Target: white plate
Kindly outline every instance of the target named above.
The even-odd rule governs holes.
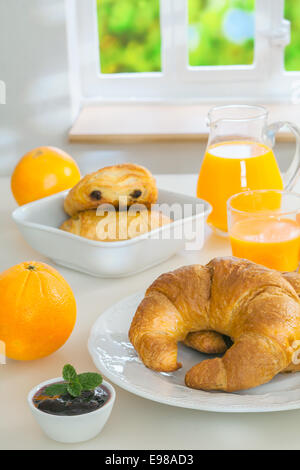
[[[191,234],[196,234],[198,243],[197,251],[203,246],[205,221],[212,208],[207,202],[200,199],[160,189],[158,204],[166,205],[160,209],[165,213],[168,207],[177,207],[176,213],[171,212],[171,216],[174,222],[132,239],[118,242],[106,242],[94,241],[59,230],[60,225],[68,218],[63,209],[64,201],[67,191],[42,199],[20,207],[14,211],[12,215],[26,241],[36,250],[60,265],[95,276],[113,278],[128,276],[149,268],[166,260],[185,247],[188,242]]]
[[[185,372],[194,365],[207,357],[182,345],[179,346],[179,359],[183,364],[183,368],[175,373],[157,373],[146,368],[139,359],[128,339],[128,331],[134,314],[144,294],[139,293],[123,300],[109,309],[100,316],[92,329],[88,345],[90,353],[98,369],[111,381],[128,391],[145,398],[158,402],[179,407],[216,412],[269,412],[296,409],[300,408],[300,373],[287,375],[281,374],[274,378],[272,382],[254,389],[238,393],[205,392],[187,388],[184,384]]]

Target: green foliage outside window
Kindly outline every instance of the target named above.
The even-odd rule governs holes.
[[[300,71],[300,2],[293,0],[285,0],[285,18],[291,21],[291,43],[286,47],[285,56],[285,67],[287,71]]]
[[[161,42],[160,27],[159,0],[97,0],[98,14],[98,22],[100,42],[101,70],[102,73],[124,73],[157,71],[161,71]]]
[[[194,66],[246,65],[252,64],[254,60],[254,29],[255,21],[254,12],[255,0],[189,0],[189,65]]]
[[[159,0],[97,0],[101,64],[101,73],[123,73],[156,72],[162,70]],[[189,19],[188,32],[189,54],[188,61],[190,66],[249,65],[253,63],[255,54],[254,33],[255,13],[254,15],[255,0],[188,0],[188,15]],[[285,15],[292,23],[292,43],[286,48],[285,61],[285,66],[288,71],[300,70],[300,1],[292,0],[285,0]]]

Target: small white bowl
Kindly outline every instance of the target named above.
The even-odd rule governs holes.
[[[34,395],[42,388],[55,382],[64,381],[61,377],[46,381],[33,388],[28,395],[28,403],[32,413],[38,423],[46,435],[53,440],[64,443],[77,443],[86,441],[94,438],[101,432],[111,413],[115,400],[115,391],[112,385],[105,381],[102,383],[108,390],[110,394],[109,400],[99,409],[86,414],[71,416],[59,416],[43,412],[34,406],[33,399]]]
[[[198,242],[196,250],[198,251],[202,248],[204,241],[204,228],[206,219],[211,211],[211,206],[206,202],[200,199],[159,189],[159,198],[158,203],[170,207],[176,207],[179,213],[170,215],[174,222],[129,240],[114,242],[94,241],[58,229],[68,217],[64,211],[64,200],[68,191],[53,195],[20,207],[13,212],[12,216],[24,238],[37,251],[50,259],[55,263],[91,275],[106,278],[117,278],[135,274],[165,261],[179,251],[183,250],[191,240],[190,233],[199,233]]]

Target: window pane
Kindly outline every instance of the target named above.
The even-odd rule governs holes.
[[[285,0],[285,18],[291,21],[291,44],[286,47],[285,56],[285,67],[287,71],[300,71],[300,2],[293,0]]]
[[[161,71],[161,42],[160,27],[159,0],[97,0],[98,27],[100,44],[101,73],[126,73],[149,72]]]
[[[238,65],[251,65],[254,61],[255,11],[255,0],[189,0],[189,64],[192,66],[215,66]]]

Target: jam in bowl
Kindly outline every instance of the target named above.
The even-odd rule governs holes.
[[[66,443],[76,443],[86,441],[94,438],[101,432],[109,417],[115,401],[115,391],[112,385],[103,380],[102,384],[91,391],[83,391],[79,397],[73,397],[68,394],[60,394],[52,396],[46,396],[45,391],[51,385],[64,384],[64,379],[60,377],[55,379],[49,380],[40,384],[29,392],[28,397],[28,403],[32,413],[39,425],[47,436],[56,441]]]
[[[101,385],[92,390],[83,391],[79,397],[72,397],[70,394],[66,393],[60,395],[48,396],[46,392],[47,386],[39,389],[33,398],[33,402],[36,408],[45,413],[52,414],[58,416],[74,416],[89,413],[97,410],[104,406],[110,398],[111,395],[108,389],[105,385]],[[62,380],[58,384],[64,383]]]

